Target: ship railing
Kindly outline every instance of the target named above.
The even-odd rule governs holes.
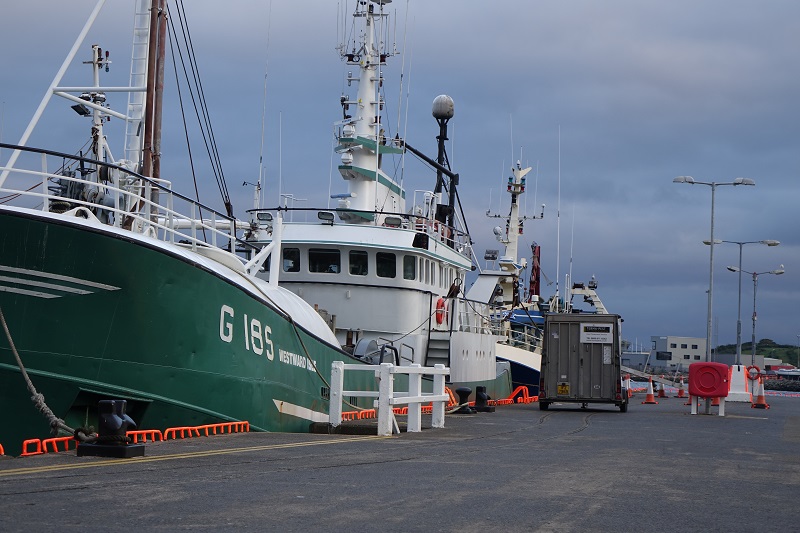
[[[374,405],[377,410],[378,418],[377,435],[382,436],[390,436],[394,430],[400,433],[394,414],[393,405],[408,405],[408,413],[407,432],[421,432],[422,403],[432,403],[432,428],[444,428],[445,407],[450,398],[445,389],[445,376],[450,375],[450,369],[441,364],[430,367],[423,367],[418,364],[406,366],[396,366],[390,363],[383,363],[379,365],[346,364],[342,361],[333,361],[331,369],[329,422],[334,428],[342,424],[342,403],[344,397],[360,397],[375,398]],[[345,372],[373,372],[379,381],[379,391],[354,391],[344,390]],[[395,391],[393,376],[400,374],[408,375],[408,391]],[[422,375],[433,375],[433,393],[422,393]]]
[[[378,336],[377,341],[379,346],[383,344],[393,347],[398,350],[398,357],[401,365],[405,362],[409,364],[413,363],[415,350],[413,346],[409,344],[399,342],[396,340]]]
[[[454,320],[452,330],[484,334],[499,335],[500,333],[496,325],[491,321],[491,308],[488,304],[463,298],[453,298],[450,310]]]
[[[365,224],[384,227],[389,229],[412,230],[419,234],[424,234],[434,241],[440,242],[453,249],[465,257],[471,258],[472,254],[471,238],[466,232],[444,224],[435,219],[412,214],[384,211],[359,211],[351,209],[333,208],[290,207],[282,206],[277,208],[256,209],[247,211],[253,219],[258,220],[258,213],[268,213],[272,215],[279,210],[285,212],[284,223],[301,223],[293,219],[295,213],[303,217],[302,223],[319,223],[325,225],[332,225],[341,224],[354,225],[354,223],[345,221],[336,222],[336,216],[349,216],[351,220],[361,220],[357,225]],[[265,219],[264,225],[270,225],[272,218]]]
[[[35,148],[0,143],[0,148],[19,150],[25,155],[35,159],[38,153],[40,169],[33,169],[34,161],[22,168],[19,160],[14,167],[0,167],[0,172],[9,174],[0,185],[0,204],[37,209],[45,212],[69,214],[150,236],[160,240],[187,245],[196,251],[199,246],[224,247],[232,252],[237,241],[235,232],[246,224],[174,191],[170,181],[145,177],[123,166],[100,162],[87,158]],[[98,174],[103,177],[98,182]]]
[[[496,331],[498,335],[504,338],[507,344],[527,350],[532,351],[541,346],[542,342],[543,333],[541,328],[535,326],[529,326],[521,324],[511,324],[502,311],[494,310],[492,314],[492,329]]]

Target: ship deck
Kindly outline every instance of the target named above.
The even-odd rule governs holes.
[[[639,393],[624,415],[611,405],[582,409],[574,404],[554,404],[549,411],[540,411],[536,403],[498,407],[495,413],[447,416],[445,428],[384,438],[373,436],[247,433],[148,443],[144,457],[128,459],[77,457],[74,451],[0,460],[0,493],[3,502],[2,531],[16,531],[97,528],[155,530],[236,528],[281,531],[655,531],[663,530],[704,531],[796,530],[797,518],[792,502],[800,490],[800,398],[767,396],[770,410],[752,409],[748,403],[726,403],[726,416],[692,415],[684,399],[661,398],[658,405],[642,405]]]

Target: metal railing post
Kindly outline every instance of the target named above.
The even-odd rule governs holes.
[[[445,402],[439,401],[434,401],[432,409],[432,427],[437,428],[443,428],[445,419]],[[445,395],[445,374],[441,373],[438,373],[433,375],[433,395]],[[444,370],[445,366],[442,364],[437,364],[433,367],[438,370]]]
[[[330,385],[330,397],[329,420],[330,424],[334,427],[340,426],[342,419],[342,396],[344,376],[344,361],[332,361]]]
[[[407,432],[421,432],[421,414],[422,402],[415,402],[408,405],[408,411]],[[408,375],[408,384],[409,388],[408,395],[410,397],[416,397],[422,394],[421,382],[422,374],[415,373]],[[411,368],[421,368],[421,365],[415,363],[410,365]]]
[[[379,436],[392,436],[393,414],[391,405],[391,401],[393,394],[393,381],[394,377],[391,372],[393,365],[390,363],[381,363],[379,373],[379,397],[377,402],[378,414],[378,428],[377,432]]]

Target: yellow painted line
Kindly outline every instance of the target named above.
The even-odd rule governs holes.
[[[388,437],[372,436],[364,436],[335,440],[266,445],[240,448],[232,448],[155,456],[114,459],[75,464],[42,466],[43,467],[19,468],[0,471],[0,477],[5,477],[21,475],[54,472],[59,471],[122,465],[195,458],[259,451],[284,449],[346,443],[358,441],[383,439]]]

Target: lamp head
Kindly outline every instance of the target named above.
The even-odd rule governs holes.
[[[755,184],[754,180],[748,178],[738,177],[733,181],[733,185],[745,185],[754,186]]]
[[[713,243],[714,243],[715,245],[720,244],[724,241],[718,239],[714,239]],[[711,241],[707,239],[702,241],[704,245],[711,245]]]
[[[673,183],[685,183],[694,184],[694,180],[693,177],[689,176],[679,176],[673,179]]]
[[[761,240],[763,241],[758,241],[761,243],[771,247],[776,246],[777,246],[781,243],[779,241],[775,240]]]
[[[732,266],[727,266],[727,270],[728,270],[732,272],[738,272],[740,268]]]
[[[785,273],[784,266],[785,265],[781,264],[778,269],[774,270],[770,272],[771,274],[780,275],[784,274]]]

